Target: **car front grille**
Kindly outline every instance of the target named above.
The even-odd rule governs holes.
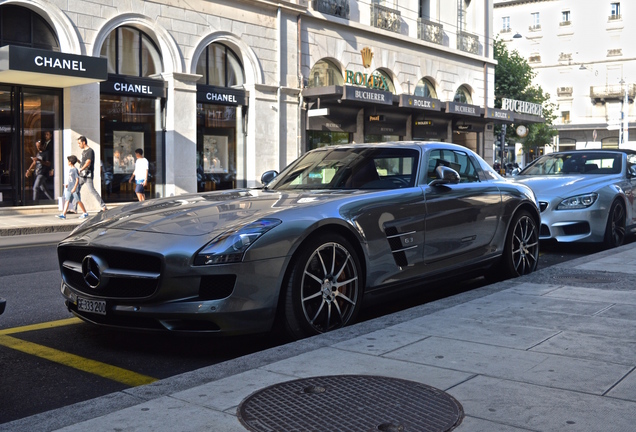
[[[74,289],[87,295],[108,298],[138,299],[150,297],[155,293],[159,285],[162,266],[162,260],[159,256],[113,249],[105,249],[81,247],[61,246],[58,250],[58,257],[64,282]],[[87,274],[89,265],[82,263],[90,257],[93,261],[92,278]]]

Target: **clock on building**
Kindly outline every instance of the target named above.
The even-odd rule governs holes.
[[[521,137],[523,137],[527,136],[528,132],[528,130],[526,126],[524,125],[518,125],[516,129],[516,134]]]

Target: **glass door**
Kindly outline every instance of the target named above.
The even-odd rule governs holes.
[[[60,136],[61,116],[61,91],[54,89],[43,89],[0,85],[0,206],[11,206],[53,204],[61,191],[61,181],[63,174],[56,166],[61,154],[58,140]]]
[[[0,206],[13,206],[20,198],[15,185],[19,183],[18,172],[20,172],[17,154],[15,150],[17,146],[17,137],[15,133],[15,94],[13,90],[10,86],[0,86]]]

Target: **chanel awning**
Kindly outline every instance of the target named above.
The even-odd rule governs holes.
[[[7,45],[0,48],[0,82],[12,84],[62,88],[103,81],[108,78],[107,69],[107,60],[103,58],[68,54],[46,50]]]

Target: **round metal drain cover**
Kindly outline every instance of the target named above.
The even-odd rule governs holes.
[[[331,432],[341,431],[352,432],[358,431],[363,432],[382,431],[386,432],[433,431],[450,431],[460,424],[464,415],[462,405],[450,395],[438,389],[416,382],[386,377],[359,375],[338,375],[294,380],[267,387],[249,396],[238,406],[238,416],[241,422],[249,431],[256,432],[266,431]]]

